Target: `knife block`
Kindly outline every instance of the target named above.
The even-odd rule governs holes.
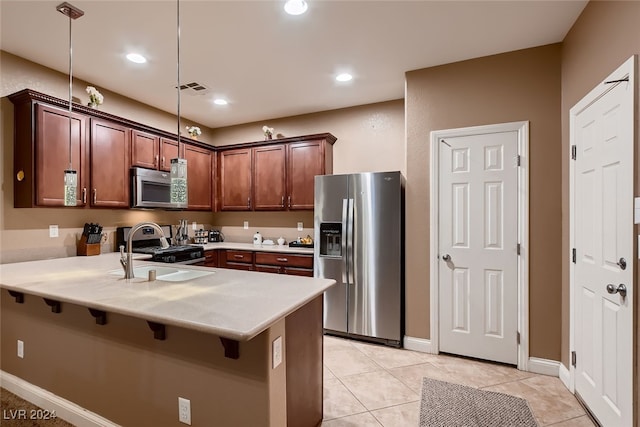
[[[82,235],[80,240],[77,246],[77,256],[88,256],[99,255],[101,252],[101,243],[95,243],[87,244],[87,236]]]

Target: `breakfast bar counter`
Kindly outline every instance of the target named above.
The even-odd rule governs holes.
[[[146,262],[141,255],[133,262],[141,277],[124,280],[117,253],[89,257],[74,257],[0,265],[1,311],[1,355],[2,381],[17,390],[40,387],[116,424],[143,426],[178,425],[178,397],[190,400],[192,425],[232,425],[273,426],[318,425],[322,419],[322,295],[335,281],[263,273]],[[16,343],[19,339],[23,346],[23,357],[16,356]],[[156,281],[149,281],[148,268],[156,269]]]

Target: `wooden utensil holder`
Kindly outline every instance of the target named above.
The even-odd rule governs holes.
[[[99,255],[101,252],[101,243],[90,243],[92,244],[87,243],[87,236],[82,235],[80,240],[77,246],[77,256],[86,256]]]

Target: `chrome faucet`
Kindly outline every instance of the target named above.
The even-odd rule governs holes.
[[[134,234],[140,229],[144,227],[153,227],[160,235],[160,240],[162,248],[166,250],[169,246],[162,229],[158,224],[151,222],[142,222],[133,226],[130,230],[127,239],[127,251],[125,255],[125,245],[120,245],[120,251],[121,257],[120,261],[125,273],[124,279],[129,279],[134,278],[132,256],[132,239]]]

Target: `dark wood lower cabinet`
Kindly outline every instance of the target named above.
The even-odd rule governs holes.
[[[296,254],[276,252],[268,252],[241,250],[230,250],[221,249],[205,251],[205,256],[208,260],[198,265],[224,268],[280,274],[284,274],[308,277],[313,277],[313,255],[309,254]],[[214,253],[217,255],[213,262]]]

